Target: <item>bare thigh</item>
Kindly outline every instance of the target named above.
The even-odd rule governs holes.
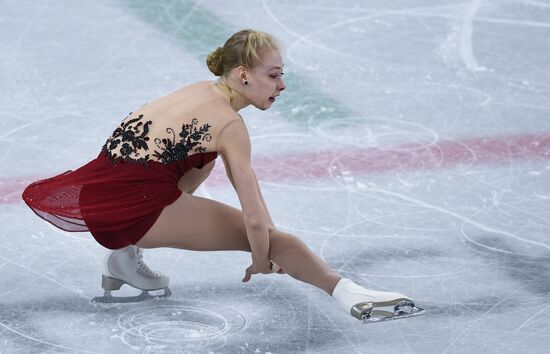
[[[201,251],[226,250],[238,250],[250,252],[250,246],[246,235],[246,231],[241,211],[228,205],[208,199],[184,193],[173,203],[165,207],[153,226],[140,240],[136,245],[143,248],[170,247]]]

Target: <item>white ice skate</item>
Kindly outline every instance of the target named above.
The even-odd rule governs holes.
[[[142,250],[135,246],[132,245],[110,252],[105,258],[101,285],[104,290],[104,296],[92,298],[92,302],[105,303],[136,302],[156,298],[164,298],[170,296],[171,292],[168,286],[169,282],[169,278],[158,272],[151,270],[144,262],[142,258]],[[123,284],[127,284],[135,288],[142,290],[142,293],[136,296],[122,297],[114,297],[110,294],[112,290],[119,290]],[[152,295],[148,292],[154,290],[164,290],[164,293],[160,295]]]
[[[335,287],[332,296],[346,312],[350,313],[354,317],[364,322],[373,322],[417,316],[423,314],[424,310],[415,306],[412,300],[403,294],[392,292],[375,291],[369,290],[355,283],[349,279],[342,278]]]

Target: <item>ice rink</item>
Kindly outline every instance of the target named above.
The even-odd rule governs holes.
[[[0,0],[0,297],[0,353],[548,353],[550,345],[550,0],[289,1]],[[90,299],[101,294],[101,263],[106,251],[87,233],[65,233],[38,218],[21,200],[21,191],[30,182],[77,168],[92,159],[123,118],[136,107],[195,80],[214,79],[204,64],[205,57],[237,30],[252,27],[272,33],[283,41],[287,89],[268,112],[247,108],[241,112],[251,133],[254,165],[270,211],[278,228],[296,235],[341,274],[373,289],[399,291],[409,295],[427,312],[421,317],[365,325],[348,315],[323,291],[285,275],[257,275],[248,284],[241,281],[251,256],[244,252],[199,252],[169,249],[145,250],[146,263],[170,276],[172,298],[135,304],[96,305]],[[214,172],[196,194],[241,207],[218,158]]]

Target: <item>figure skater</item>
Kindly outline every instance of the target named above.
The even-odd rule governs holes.
[[[248,29],[233,34],[223,46],[215,49],[206,59],[207,66],[219,80],[197,82],[180,88],[141,107],[128,115],[108,139],[95,159],[74,171],[70,170],[54,177],[32,183],[23,191],[23,199],[38,216],[66,231],[89,231],[100,244],[111,250],[105,259],[102,280],[105,296],[94,299],[101,302],[122,301],[138,301],[152,297],[150,290],[165,290],[164,296],[169,296],[168,277],[149,268],[142,259],[142,248],[170,247],[198,251],[236,250],[251,252],[251,265],[246,268],[242,282],[248,282],[254,274],[285,273],[296,279],[314,285],[333,297],[347,313],[363,321],[373,321],[412,316],[423,313],[407,296],[399,293],[369,290],[335,272],[298,237],[277,229],[270,215],[251,164],[251,143],[245,121],[238,113],[242,108],[252,105],[261,110],[269,109],[285,89],[282,57],[279,43],[271,34]],[[242,211],[216,201],[192,195],[212,171],[217,156],[221,156],[228,177],[238,196]],[[110,291],[119,289],[124,283],[143,291],[140,296],[129,298],[113,298]]]

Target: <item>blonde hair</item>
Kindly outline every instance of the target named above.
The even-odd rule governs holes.
[[[225,43],[223,47],[218,47],[211,53],[207,56],[206,63],[210,71],[217,76],[223,76],[233,69],[241,65],[249,69],[254,67],[261,62],[261,51],[268,49],[273,49],[280,50],[280,46],[277,40],[271,35],[267,33],[251,29],[244,29],[232,35]]]
[[[261,51],[268,49],[275,49],[280,51],[280,47],[279,43],[275,37],[267,33],[251,29],[244,29],[232,35],[225,43],[223,47],[218,47],[207,56],[206,63],[209,69],[214,75],[222,77],[218,84],[220,88],[228,92],[230,100],[233,103],[234,91],[222,78],[233,69],[241,65],[249,69],[253,68],[261,62]]]

